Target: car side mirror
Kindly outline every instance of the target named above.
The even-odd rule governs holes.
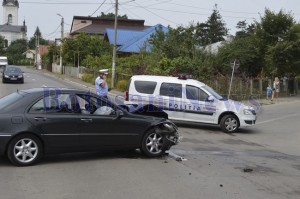
[[[124,116],[124,112],[122,110],[118,110],[117,108],[116,113],[116,118],[114,119],[119,119]]]
[[[214,101],[214,97],[213,96],[209,96],[207,99],[207,101],[212,102]]]

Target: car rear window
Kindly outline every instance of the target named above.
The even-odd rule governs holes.
[[[181,84],[171,83],[162,83],[161,86],[160,91],[160,95],[163,96],[168,96],[173,97],[182,98],[182,86]]]
[[[135,81],[134,84],[136,89],[139,93],[152,94],[154,93],[155,88],[157,84],[157,82],[149,81]]]
[[[11,104],[12,104],[17,101],[23,97],[23,95],[20,95],[22,94],[15,92],[17,93],[13,93],[8,95],[1,98],[0,99],[0,109],[2,109]]]

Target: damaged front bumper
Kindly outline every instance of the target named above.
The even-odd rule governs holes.
[[[162,122],[164,123],[160,123],[155,129],[156,132],[164,136],[168,142],[169,147],[170,147],[179,143],[182,139],[182,135],[178,132],[178,128],[174,123],[170,122]]]

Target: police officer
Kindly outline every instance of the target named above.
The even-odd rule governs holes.
[[[99,94],[99,96],[107,98],[108,92],[107,77],[108,73],[108,69],[103,69],[99,70],[99,75],[96,79],[95,82],[96,92],[98,96]]]

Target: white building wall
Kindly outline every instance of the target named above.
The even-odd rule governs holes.
[[[0,32],[0,35],[4,37],[6,39],[7,39],[8,43],[8,47],[11,43],[11,42],[19,39],[27,39],[25,35],[22,33],[18,33],[4,32]]]

